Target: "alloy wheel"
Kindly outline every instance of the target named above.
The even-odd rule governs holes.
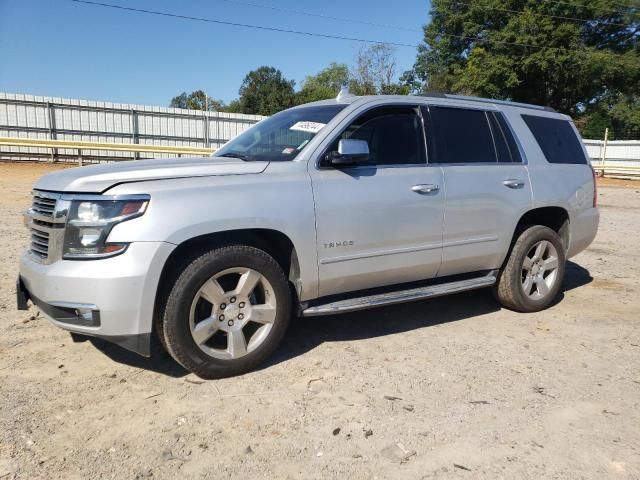
[[[522,268],[522,287],[525,294],[530,298],[536,300],[540,300],[546,297],[553,288],[558,278],[558,271],[559,263],[557,250],[552,243],[546,240],[542,240],[535,243],[524,258]]]
[[[191,335],[197,346],[208,355],[215,358],[228,360],[242,357],[250,353],[263,344],[272,329],[276,316],[277,302],[271,285],[262,274],[250,268],[238,267],[224,270],[215,275],[204,283],[195,295],[191,306],[189,320]]]

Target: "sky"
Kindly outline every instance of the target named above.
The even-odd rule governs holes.
[[[0,0],[0,91],[5,92],[166,106],[174,96],[184,91],[205,90],[209,96],[228,102],[238,96],[238,90],[246,73],[263,65],[275,66],[286,78],[295,80],[297,88],[306,75],[314,74],[334,61],[352,65],[361,43],[357,42],[313,37],[171,18],[77,3],[67,0]],[[323,0],[319,2],[307,0],[94,0],[129,7],[228,21],[341,36],[417,45],[423,38],[421,28],[428,20],[429,0],[403,0],[397,3],[386,0]],[[398,75],[412,66],[416,55],[416,47],[396,47]],[[347,21],[303,15],[253,6],[249,4],[301,11],[339,18]],[[357,20],[385,26],[366,25],[348,20]]]

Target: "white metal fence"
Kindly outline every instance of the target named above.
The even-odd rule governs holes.
[[[164,146],[217,148],[263,118],[256,115],[233,114],[105,102],[14,94],[0,92],[0,137],[7,137],[134,144]],[[77,152],[69,149],[54,150],[30,147],[0,146],[0,159],[30,160],[37,159],[75,159]],[[126,159],[167,156],[171,154],[145,154],[118,151],[88,150],[82,153],[88,161],[99,161],[103,159]]]
[[[217,148],[264,117],[253,115],[222,113],[117,103],[14,94],[0,92],[0,137],[10,137],[40,139],[164,146]],[[584,143],[592,162],[623,166],[640,166],[640,141],[609,141],[584,139]],[[59,159],[76,161],[78,154],[77,150],[11,146],[0,145],[0,159],[30,160],[39,159]],[[85,161],[99,161],[107,159],[126,159],[171,156],[166,153],[136,153],[124,151],[94,150],[82,150]]]
[[[584,139],[584,142],[587,152],[593,164],[596,165],[603,163],[616,166],[640,166],[640,140],[609,141]]]

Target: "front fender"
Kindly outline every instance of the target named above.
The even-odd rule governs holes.
[[[267,174],[180,179],[136,183],[117,186],[109,190],[108,194],[145,193],[151,196],[149,207],[144,216],[116,225],[109,236],[109,242],[163,241],[178,245],[197,236],[234,230],[255,229],[266,229],[278,231],[287,236],[295,247],[300,264],[300,280],[305,299],[312,298],[317,294],[317,282],[318,278],[314,206],[310,179],[303,165],[288,162],[274,167],[275,172]]]

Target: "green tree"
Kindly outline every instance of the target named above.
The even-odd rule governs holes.
[[[294,89],[295,81],[285,79],[280,70],[267,66],[263,66],[255,70],[249,72],[245,77],[239,91],[238,107],[241,113],[263,115],[271,115],[294,105],[295,103],[295,94]]]
[[[183,92],[179,95],[172,98],[169,106],[172,108],[179,108],[197,110],[205,110],[208,108],[209,111],[225,111],[225,106],[223,102],[206,96],[205,92],[201,90],[197,90],[189,94]]]
[[[344,64],[339,64],[334,62],[319,72],[315,75],[311,75],[306,77],[302,84],[301,90],[296,94],[296,103],[301,104],[326,99],[335,98],[343,85],[348,83],[350,79],[349,68]]]
[[[640,139],[640,95],[634,95],[626,96],[621,94],[617,94],[601,99],[587,110],[586,114],[577,122],[578,126],[581,130],[584,137],[589,138],[602,138],[606,127],[610,130],[608,138],[612,140],[621,139]]]
[[[408,86],[395,82],[396,62],[393,48],[384,44],[377,44],[359,49],[354,66],[350,69],[346,64],[332,63],[315,75],[307,76],[303,82],[301,90],[297,94],[297,103],[300,104],[324,99],[335,98],[343,85],[348,85],[350,92],[357,95],[396,94],[408,94],[410,90]]]
[[[576,116],[591,116],[601,124],[603,116],[610,122],[617,115],[628,120],[633,116],[624,105],[636,110],[640,83],[639,16],[631,0],[590,0],[566,0],[562,2],[533,0],[490,0],[459,2],[448,0],[433,0],[431,6],[431,22],[424,27],[424,42],[420,47],[413,69],[403,75],[401,81],[416,93],[428,91],[443,91],[520,101],[551,106],[560,111]]]
[[[227,106],[225,110],[225,112],[232,113],[242,113],[242,108],[239,100],[235,99],[230,102]]]

